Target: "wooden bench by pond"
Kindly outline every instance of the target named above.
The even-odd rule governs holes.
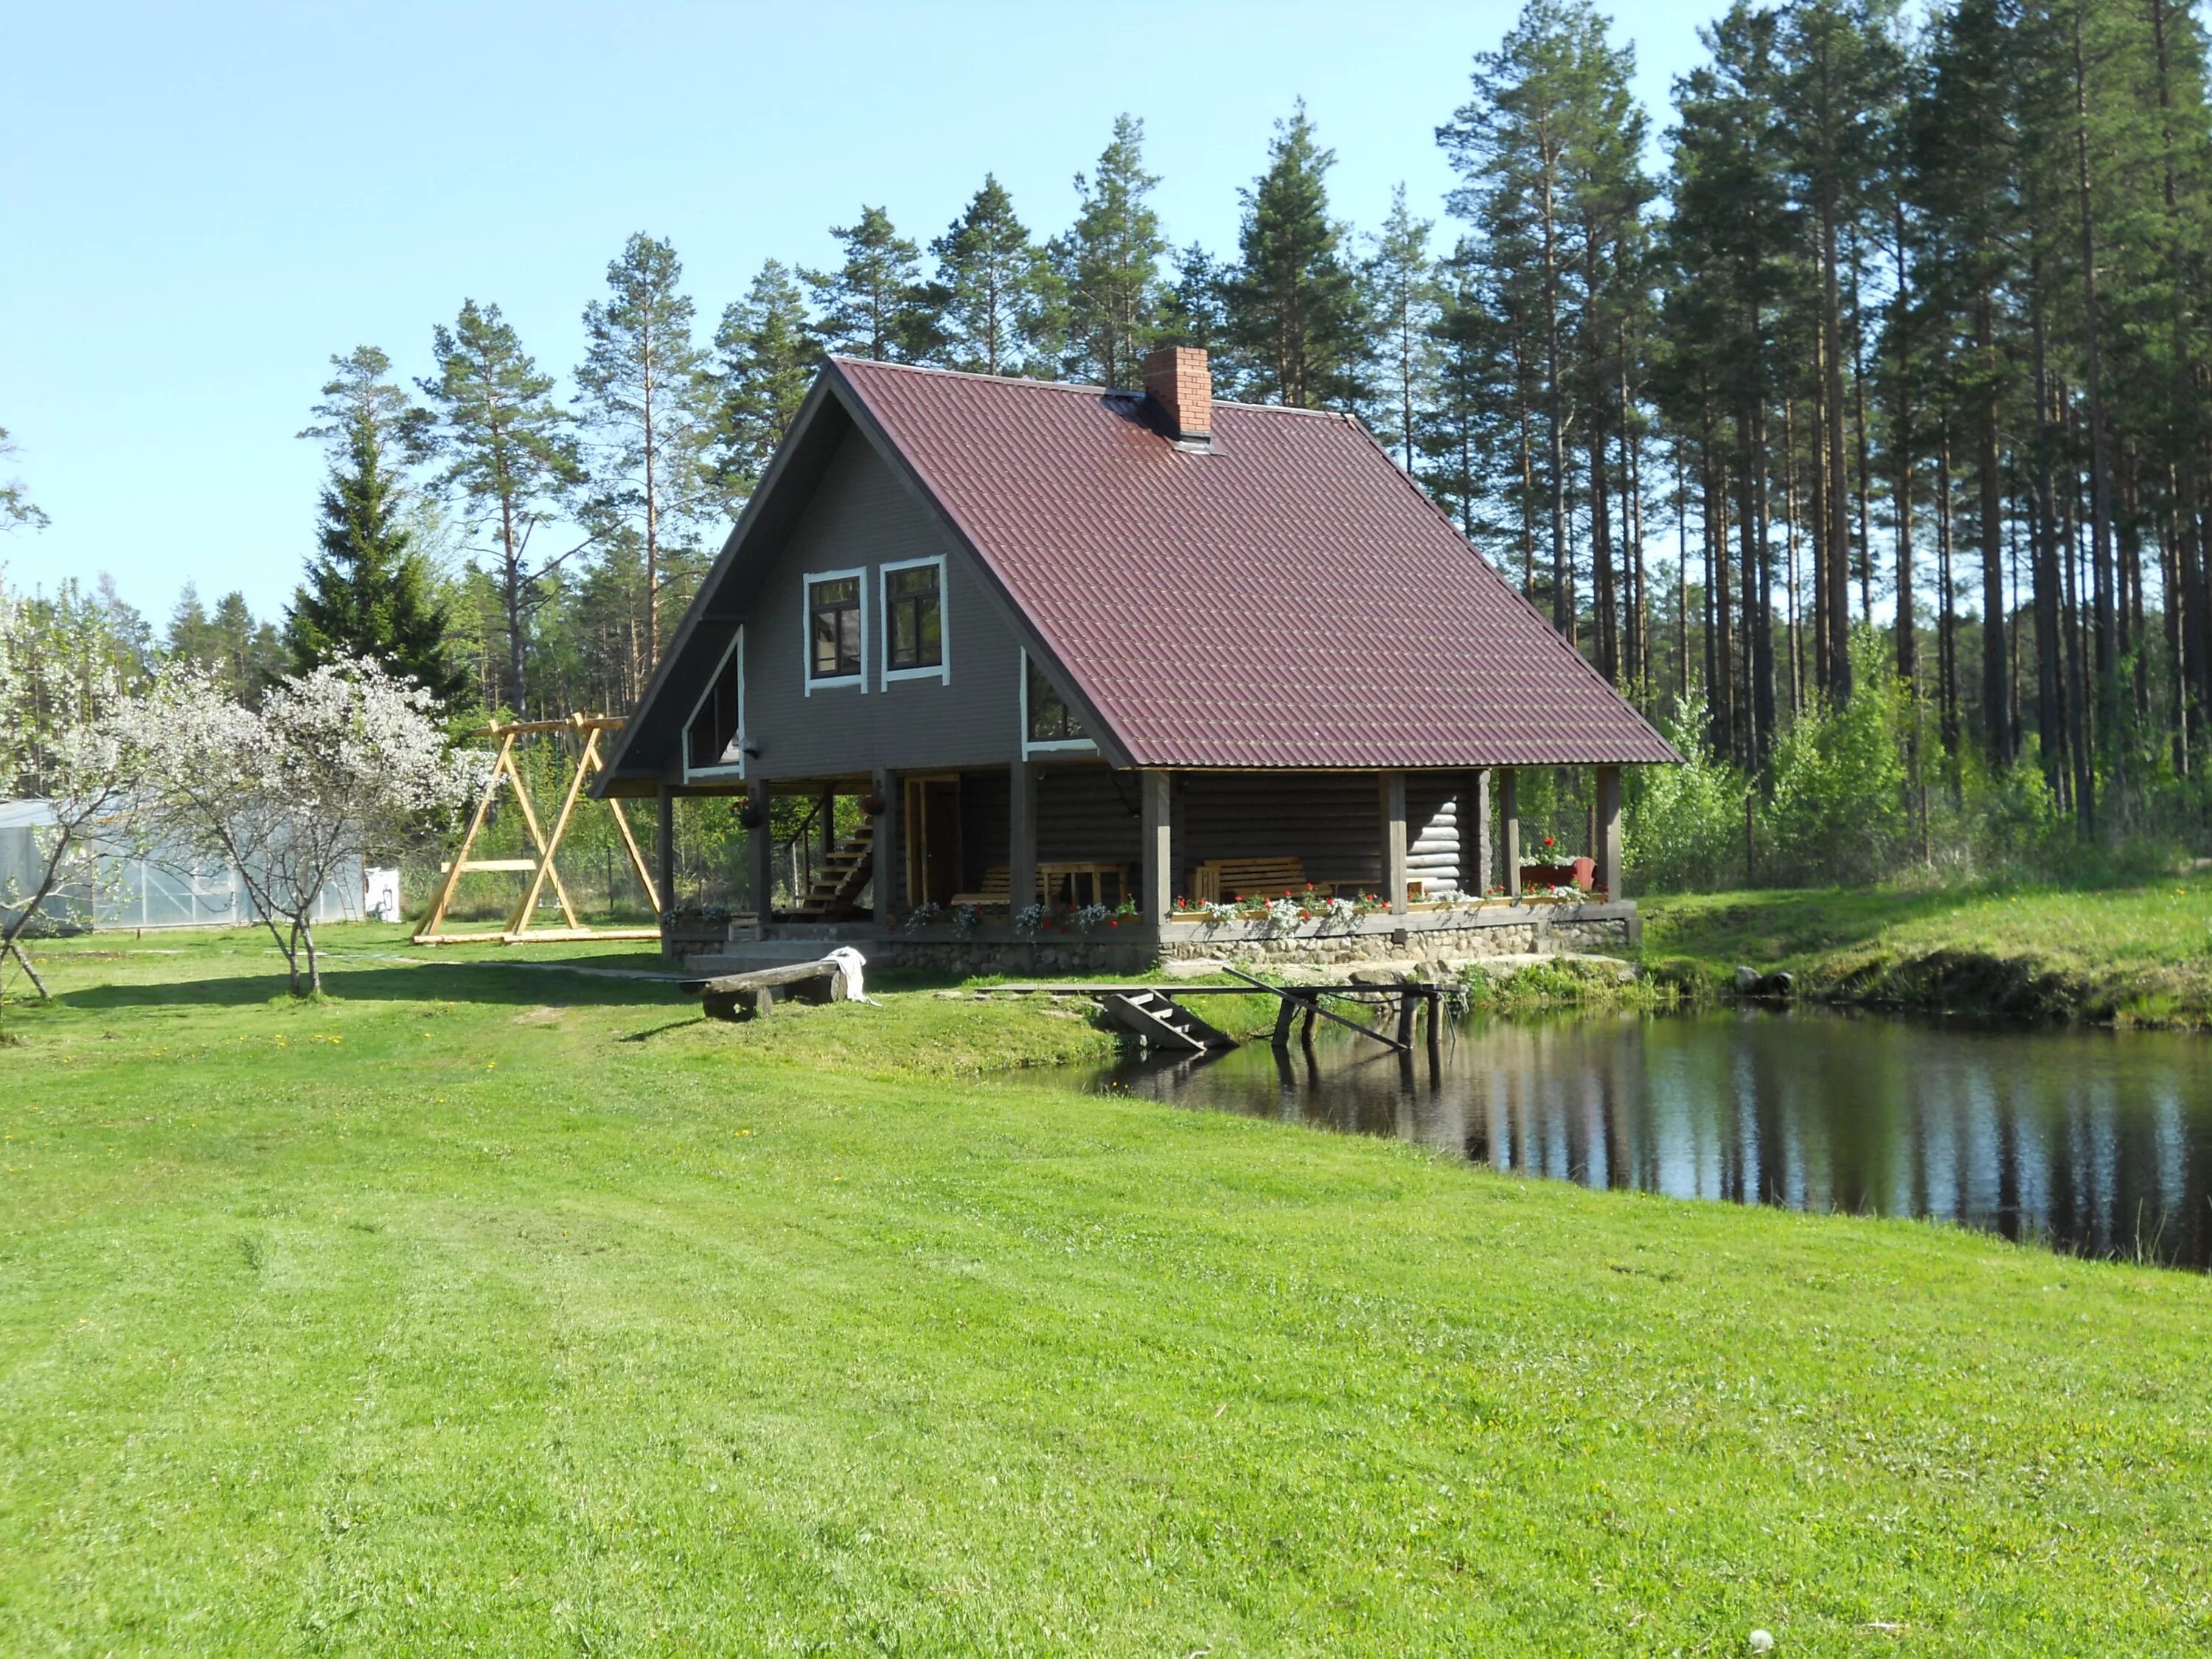
[[[844,965],[834,957],[681,982],[680,989],[702,997],[703,1011],[709,1018],[729,1021],[769,1015],[780,998],[813,1006],[846,1000],[848,994]]]

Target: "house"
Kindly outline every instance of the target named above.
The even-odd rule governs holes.
[[[1620,767],[1680,757],[1490,565],[1352,418],[1338,414],[1215,402],[1204,351],[1173,347],[1146,360],[1142,393],[830,359],[690,609],[598,787],[660,801],[663,890],[670,870],[670,802],[683,793],[738,794],[746,823],[765,823],[770,795],[859,799],[866,816],[804,896],[776,912],[769,836],[753,837],[753,915],[732,923],[734,939],[759,952],[865,940],[871,953],[981,965],[1062,965],[1232,951],[1252,956],[1468,955],[1634,937],[1635,908],[1620,891]],[[1596,769],[1595,890],[1565,901],[1522,893],[1513,769],[1555,764]],[[712,950],[672,921],[668,949]]]

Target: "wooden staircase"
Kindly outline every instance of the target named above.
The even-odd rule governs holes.
[[[826,856],[810,888],[791,915],[796,919],[810,921],[839,921],[850,916],[872,872],[874,823],[865,820],[857,831]]]
[[[1200,1054],[1236,1046],[1233,1040],[1160,992],[1142,988],[1124,992],[1109,992],[1101,1000],[1104,1011],[1115,1024],[1142,1037],[1155,1052]]]

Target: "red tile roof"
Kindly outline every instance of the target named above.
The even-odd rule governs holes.
[[[836,359],[837,372],[1048,646],[1132,762],[1143,766],[1361,768],[1666,762],[1680,757],[1481,556],[1355,421],[1336,414],[1215,403],[1212,453],[1187,453],[1146,424],[1136,394]]]

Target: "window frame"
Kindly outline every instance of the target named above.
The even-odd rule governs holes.
[[[1096,739],[1087,736],[1080,738],[1035,740],[1030,738],[1030,677],[1032,658],[1025,647],[1019,648],[1019,733],[1024,759],[1040,754],[1097,753]]]
[[[886,687],[896,682],[931,679],[950,684],[951,653],[949,622],[948,568],[946,557],[941,554],[884,562],[878,567],[883,622],[879,665],[880,684]],[[933,566],[938,573],[937,599],[939,623],[939,660],[936,664],[896,670],[890,665],[891,642],[890,578],[894,572]]]
[[[682,773],[684,781],[745,777],[746,708],[744,662],[745,626],[741,622],[706,683],[705,689],[691,707],[680,732]],[[738,761],[702,767],[692,764],[690,744],[692,727],[714,693],[724,673],[734,661],[737,676],[736,739],[738,755]]]
[[[801,657],[803,694],[811,696],[815,690],[855,687],[865,695],[868,688],[866,670],[871,635],[870,589],[866,566],[805,572],[801,582]],[[855,583],[860,620],[859,669],[855,673],[820,677],[815,673],[812,645],[813,588],[817,584],[852,579]]]

